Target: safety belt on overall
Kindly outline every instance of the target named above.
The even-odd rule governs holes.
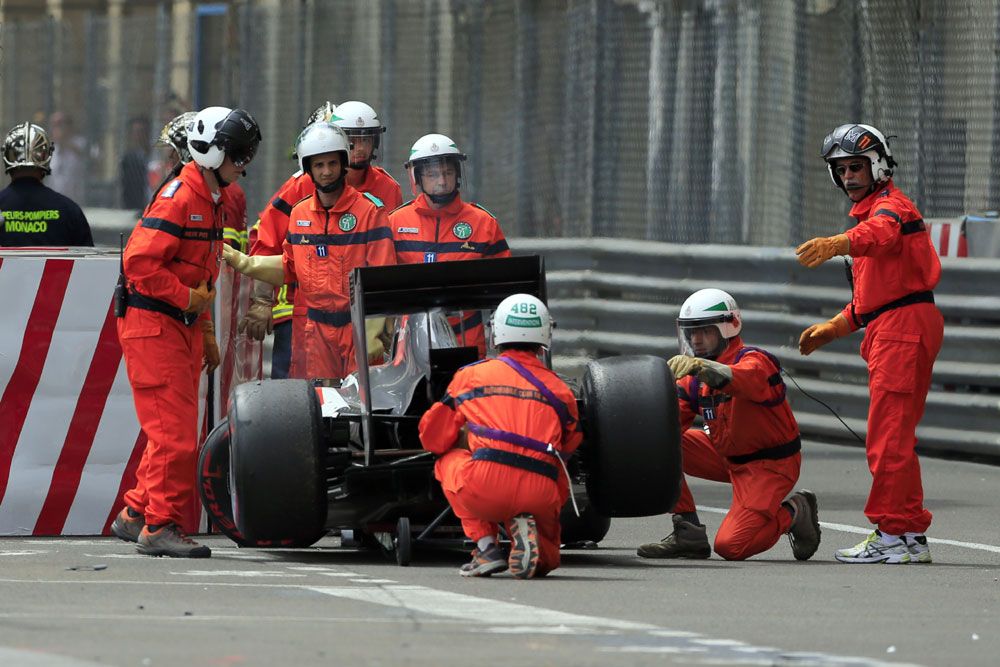
[[[552,456],[560,463],[567,475],[567,480],[569,484],[569,495],[573,503],[574,509],[579,517],[579,512],[572,491],[572,485],[567,468],[560,452],[550,443],[545,443],[535,439],[508,431],[469,423],[469,431],[478,436],[503,442]],[[505,356],[501,356],[496,359],[504,363],[532,385],[539,391],[545,400],[556,413],[563,428],[567,428],[576,421],[570,414],[566,405],[540,380],[526,368],[515,360]]]

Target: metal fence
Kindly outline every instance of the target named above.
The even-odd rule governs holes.
[[[578,240],[518,239],[512,246],[518,254],[537,253],[546,257],[549,303],[557,323],[553,340],[553,367],[569,375],[581,375],[586,359],[621,354],[655,354],[669,357],[678,352],[675,323],[683,299],[700,288],[717,287],[730,292],[742,308],[745,344],[761,346],[775,354],[795,381],[786,379],[790,400],[803,435],[857,444],[844,426],[823,406],[802,392],[808,392],[834,409],[858,435],[865,437],[868,404],[867,367],[859,355],[862,332],[835,341],[805,358],[797,350],[798,336],[807,326],[835,315],[851,299],[842,266],[833,261],[814,271],[802,268],[788,249],[709,245],[699,246],[599,239]],[[1000,259],[942,259],[942,281],[935,291],[936,303],[946,318],[944,342],[934,368],[933,384],[918,434],[920,448],[1000,458],[1000,324],[1000,300],[995,287],[1000,279]]]
[[[121,168],[155,160],[150,141],[166,119],[184,109],[214,104],[242,105],[257,115],[266,140],[246,182],[252,215],[294,168],[287,156],[305,116],[323,100],[363,99],[377,108],[389,127],[381,162],[403,183],[402,164],[414,139],[432,130],[450,134],[471,157],[467,191],[497,215],[511,236],[574,237],[604,236],[689,243],[786,245],[842,227],[847,200],[833,187],[817,154],[823,135],[840,122],[862,119],[886,130],[900,163],[897,180],[930,218],[1000,207],[1000,0],[497,0],[283,0],[237,0],[211,2],[112,2],[101,12],[77,3],[38,3],[40,15],[45,6],[66,5],[58,18],[4,17],[0,71],[0,127],[28,118],[49,121],[58,110],[75,120],[77,140],[60,135],[60,150],[80,155],[71,179],[86,206],[122,206],[128,192]]]

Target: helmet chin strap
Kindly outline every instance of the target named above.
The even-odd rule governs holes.
[[[224,188],[228,187],[231,183],[223,178],[220,172],[220,168],[212,169],[212,171],[218,183],[220,188]]]
[[[452,202],[459,194],[458,187],[450,193],[441,195],[429,194],[428,192],[427,196],[432,202],[438,205],[446,205]]]
[[[318,191],[327,194],[333,193],[343,186],[346,174],[346,172],[342,172],[340,176],[333,182],[325,186],[321,185],[313,178],[313,182]]]

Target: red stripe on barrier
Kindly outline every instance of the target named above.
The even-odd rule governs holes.
[[[967,235],[963,232],[960,232],[957,250],[957,257],[968,257]]]
[[[80,393],[59,458],[56,463],[48,493],[34,528],[33,535],[60,535],[71,508],[109,395],[122,358],[122,352],[118,341],[116,327],[117,321],[112,303],[109,307],[88,372]]]
[[[949,245],[951,224],[942,224],[939,242],[939,256],[949,256]]]
[[[147,438],[144,431],[140,430],[134,445],[128,462],[123,472],[121,482],[113,504],[102,530],[101,535],[110,535],[110,525],[125,506],[123,497],[125,492],[136,486],[136,472],[147,443]]]
[[[30,406],[41,375],[73,267],[73,260],[49,259],[45,263],[39,286],[25,330],[19,357],[13,373],[0,401],[0,503],[5,496],[9,480],[11,462]]]

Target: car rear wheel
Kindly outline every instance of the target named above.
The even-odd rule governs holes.
[[[322,419],[315,389],[305,380],[269,380],[238,385],[233,393],[230,411],[232,508],[236,527],[245,539],[255,541],[291,541],[298,544],[311,544],[324,534],[327,509],[326,488],[325,451],[321,434]]]
[[[681,476],[681,445],[676,388],[672,375],[664,358],[637,354],[589,361],[583,382],[583,395],[586,442],[582,453],[587,457],[587,495],[598,514],[608,517],[650,516],[669,512],[679,496]]]
[[[228,418],[224,418],[210,433],[203,444],[199,456],[198,473],[199,491],[204,508],[212,526],[239,546],[260,548],[277,547],[308,547],[320,538],[322,534],[310,539],[295,541],[248,540],[240,533],[234,521],[230,488],[230,435]]]

